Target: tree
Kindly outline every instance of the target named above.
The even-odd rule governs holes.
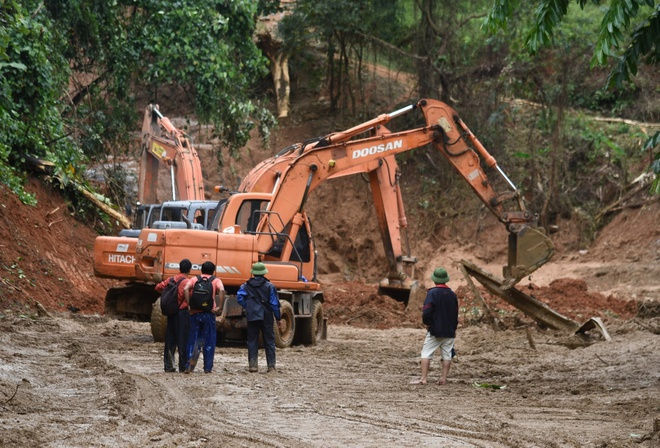
[[[298,0],[292,14],[284,19],[279,27],[289,51],[293,53],[310,44],[319,42],[325,52],[326,66],[325,80],[332,110],[348,108],[352,113],[356,112],[358,100],[356,94],[362,95],[363,62],[369,37],[397,36],[401,30],[397,15],[398,1],[376,0]]]
[[[654,0],[612,0],[602,19],[591,63],[592,67],[606,64],[609,57],[618,59],[608,78],[608,85],[619,87],[637,73],[637,66],[641,58],[650,64],[657,64],[660,60],[660,49],[658,43],[660,36],[660,5],[656,5]],[[532,24],[527,34],[526,45],[529,51],[533,53],[552,42],[557,25],[562,21],[568,10],[569,0],[539,0]],[[492,32],[505,27],[520,4],[518,0],[495,0],[485,23],[486,27]],[[647,14],[628,35],[627,40],[625,34],[635,19],[642,14]],[[580,7],[584,9],[588,0],[576,0]],[[602,0],[591,0],[596,5],[602,4]]]
[[[252,40],[257,15],[262,11],[272,11],[279,2],[273,0],[247,1],[203,0],[116,0],[99,2],[94,0],[7,0],[0,5],[0,119],[4,120],[0,133],[0,169],[3,180],[17,177],[26,155],[46,157],[54,161],[63,179],[78,170],[84,157],[103,157],[113,148],[124,147],[136,122],[136,90],[147,91],[142,96],[156,101],[160,90],[167,89],[182,93],[193,106],[200,121],[213,123],[221,139],[234,153],[247,142],[250,130],[257,123],[269,125],[273,120],[269,112],[255,101],[253,86],[268,73],[265,59]]]
[[[61,43],[53,33],[51,27],[38,17],[43,8],[33,3],[33,9],[26,8],[23,1],[9,0],[0,4],[0,123],[0,179],[26,203],[36,204],[35,198],[23,191],[20,170],[28,155],[44,155],[57,162],[62,172],[71,164],[76,164],[80,157],[80,152],[72,144],[61,117],[59,98],[68,78],[67,62],[60,52],[52,50]]]

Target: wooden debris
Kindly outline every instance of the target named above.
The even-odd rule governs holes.
[[[49,228],[54,224],[64,221],[64,218],[60,218],[62,219],[58,219],[49,223],[48,224],[48,228]]]
[[[68,182],[72,185],[95,206],[100,209],[114,219],[124,228],[129,229],[131,225],[130,219],[125,215],[115,210],[110,206],[98,199],[94,193],[88,190],[80,184],[74,181]],[[26,156],[26,161],[34,171],[41,173],[52,174],[55,166],[53,162],[35,157],[30,156]],[[57,211],[58,207],[45,215],[48,216]],[[66,184],[59,176],[55,176],[62,184]]]
[[[570,333],[574,333],[580,326],[578,323],[560,314],[553,310],[545,304],[534,298],[513,287],[505,289],[502,287],[504,281],[496,278],[470,262],[463,260],[461,261],[469,275],[475,278],[489,291],[514,306],[533,319],[545,326]]]
[[[53,317],[38,300],[34,299],[33,299],[39,315],[42,316]]]
[[[99,200],[93,193],[85,188],[81,184],[73,183],[78,190],[89,200],[98,208],[119,222],[120,225],[127,229],[131,227],[131,223],[129,218],[123,214],[113,209],[113,208]]]
[[[481,269],[469,261],[461,260],[460,262],[468,274],[476,279],[490,292],[501,298],[544,326],[559,330],[568,333],[583,333],[591,329],[597,329],[606,341],[610,341],[611,337],[607,331],[601,319],[597,317],[593,317],[581,325],[577,322],[556,312],[547,305],[533,297],[522,292],[514,287],[506,288],[503,287],[504,281],[497,278]]]
[[[604,364],[604,365],[609,366],[610,364],[604,360],[597,354],[594,355]]]
[[[525,329],[528,342],[530,346],[533,350],[536,350],[536,346],[531,333],[530,329],[527,326]]]
[[[53,214],[57,212],[60,208],[58,205],[57,207],[47,213],[46,212],[46,217],[48,217]]]
[[[491,324],[494,330],[499,330],[499,321],[486,303],[478,289],[472,280],[472,277],[470,276],[462,263],[459,263],[458,266],[463,275],[471,289],[476,300],[480,302],[483,308],[488,320]]]

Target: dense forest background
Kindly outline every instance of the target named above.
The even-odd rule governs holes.
[[[214,127],[219,165],[228,157],[239,157],[254,128],[266,139],[277,123],[268,59],[254,36],[260,18],[277,13],[283,17],[274,31],[279,52],[288,58],[292,98],[308,95],[330,112],[337,125],[352,124],[385,112],[383,105],[406,104],[423,97],[437,98],[452,105],[503,166],[509,166],[545,226],[550,228],[558,216],[579,216],[589,230],[597,227],[608,207],[613,208],[633,190],[652,196],[658,194],[660,97],[659,76],[660,5],[652,0],[543,0],[528,2],[509,0],[480,0],[449,3],[436,0],[300,0],[296,1],[250,0],[114,0],[103,2],[90,0],[5,0],[0,6],[0,178],[28,205],[36,200],[21,187],[34,159],[52,162],[51,181],[61,186],[80,215],[91,212],[71,184],[86,184],[83,174],[87,164],[117,160],[128,151],[143,105],[175,92],[180,111]],[[450,191],[461,180],[438,169],[441,160],[431,160],[429,154],[421,151],[400,158],[403,165],[419,173],[424,187],[417,205],[422,211],[429,207],[426,198]],[[105,195],[121,208],[125,200],[121,186],[125,174],[120,165],[109,165]],[[406,78],[399,89],[386,88],[373,77]],[[448,212],[433,208],[428,214]]]

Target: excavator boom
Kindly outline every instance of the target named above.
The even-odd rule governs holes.
[[[295,217],[301,214],[310,192],[326,180],[360,172],[368,173],[386,253],[390,264],[389,282],[381,289],[400,300],[407,301],[411,276],[401,267],[414,264],[415,258],[403,253],[401,241],[401,230],[407,226],[398,181],[398,172],[394,155],[427,145],[431,146],[445,156],[460,175],[489,209],[506,227],[509,232],[508,264],[504,267],[505,285],[510,287],[548,261],[553,254],[553,245],[543,231],[535,227],[535,216],[526,209],[520,192],[452,108],[444,103],[428,99],[389,114],[383,115],[347,130],[322,137],[312,143],[292,145],[276,156],[261,163],[246,178],[241,186],[244,192],[256,188],[260,191],[272,191],[273,198],[263,216],[258,233],[257,246],[260,253],[265,254],[271,250],[274,242],[272,235],[288,233],[291,239],[295,239]],[[394,117],[418,108],[425,116],[426,126],[401,132],[390,132],[384,125]],[[497,192],[482,166],[482,162],[503,177],[509,190]],[[372,132],[372,137],[354,138],[368,131]]]
[[[138,203],[159,203],[157,195],[159,169],[162,163],[169,169],[172,194],[171,200],[204,200],[204,189],[201,165],[196,151],[191,143],[182,131],[176,128],[169,119],[161,114],[157,105],[150,104],[145,110],[142,131],[142,151],[139,176]]]

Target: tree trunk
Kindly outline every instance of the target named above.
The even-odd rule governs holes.
[[[329,37],[327,54],[328,68],[328,93],[330,101],[331,110],[336,110],[337,106],[337,98],[335,94],[335,74],[334,47],[331,36]]]
[[[276,54],[270,55],[271,65],[271,72],[273,79],[276,96],[278,114],[278,118],[284,118],[288,116],[289,107],[290,85],[288,66],[288,57],[281,52],[277,52]]]
[[[422,0],[417,4],[420,8],[420,20],[417,38],[417,54],[425,58],[416,60],[418,83],[418,93],[420,98],[427,98],[435,96],[435,78],[433,69],[430,60],[435,39],[435,34],[432,28],[428,24],[429,20],[434,21],[432,16],[434,9],[434,0]]]
[[[566,62],[562,67],[561,78],[558,80],[561,87],[560,93],[556,100],[556,117],[551,140],[552,144],[550,179],[548,193],[541,214],[541,224],[547,229],[551,223],[549,213],[551,203],[558,200],[559,196],[559,181],[560,165],[562,164],[564,153],[562,145],[562,132],[563,119],[567,98],[567,74],[568,68]],[[559,208],[555,204],[555,211]]]

